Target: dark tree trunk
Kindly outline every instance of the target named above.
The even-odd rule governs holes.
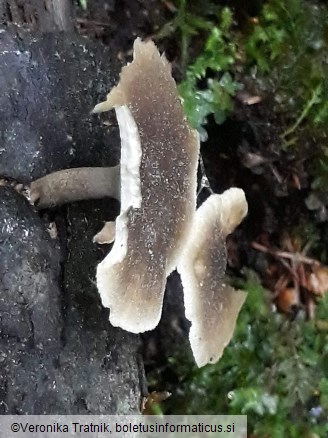
[[[102,308],[94,282],[96,265],[108,253],[109,247],[99,247],[92,243],[92,236],[100,230],[105,220],[113,220],[118,212],[118,203],[110,199],[76,204],[40,214],[18,193],[10,186],[0,186],[0,413],[56,414],[71,413],[137,413],[144,383],[143,366],[139,351],[140,337],[109,326],[107,309]],[[74,34],[69,1],[11,1],[0,2],[0,13],[4,26],[0,33],[0,176],[27,183],[52,171],[71,167],[90,166],[109,166],[117,163],[119,155],[119,136],[116,126],[104,126],[99,116],[90,115],[91,108],[106,94],[113,84],[109,49]]]

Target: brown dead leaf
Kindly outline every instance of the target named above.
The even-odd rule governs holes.
[[[286,313],[290,313],[294,310],[292,309],[299,307],[300,303],[299,290],[298,292],[297,288],[289,287],[291,288],[286,288],[280,291],[280,292],[276,300],[276,303],[279,310]]]
[[[142,398],[140,410],[143,415],[152,415],[154,412],[153,407],[171,396],[171,393],[167,391],[153,391],[147,396]]]

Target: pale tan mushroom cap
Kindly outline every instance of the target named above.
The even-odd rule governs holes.
[[[232,233],[235,229],[242,221],[246,217],[248,210],[248,205],[246,200],[244,190],[234,187],[227,190],[220,195],[218,195],[222,204],[219,211],[222,228],[222,232],[225,237]]]
[[[220,195],[211,195],[201,206],[197,211],[193,222],[192,231],[177,267],[181,277],[184,293],[186,316],[192,323],[189,336],[192,350],[198,366],[203,366],[208,363],[213,363],[219,360],[222,355],[224,349],[231,339],[239,311],[246,297],[245,292],[235,290],[225,283],[226,255],[225,237],[232,232],[245,216],[247,212],[247,204],[244,193],[241,189],[232,188]]]
[[[196,208],[196,188],[199,141],[197,133],[189,127],[186,121],[171,72],[171,67],[163,56],[161,57],[153,42],[142,42],[138,38],[134,44],[134,61],[122,69],[119,84],[107,95],[107,101],[96,106],[94,112],[116,109],[122,141],[121,164],[121,212],[116,221],[115,243],[109,255],[97,266],[97,284],[104,307],[110,307],[110,320],[113,325],[135,333],[153,329],[159,323],[167,275],[174,269],[189,234],[193,216]]]

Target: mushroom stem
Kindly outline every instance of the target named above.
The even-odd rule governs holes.
[[[43,209],[71,202],[90,199],[97,199],[107,197],[120,198],[120,165],[112,167],[89,167],[75,168],[58,171],[45,176],[32,182],[30,186],[30,201],[39,209]]]

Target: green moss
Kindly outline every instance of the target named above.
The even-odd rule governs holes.
[[[83,10],[87,10],[87,0],[78,0],[78,2],[80,6]]]
[[[317,148],[320,156],[319,145],[327,144],[325,127],[328,121],[328,69],[327,62],[328,40],[328,9],[326,5],[304,0],[266,0],[257,18],[248,26],[242,29],[237,26],[230,8],[217,6],[213,0],[204,2],[181,0],[177,2],[177,16],[166,26],[162,36],[175,32],[181,43],[181,65],[185,75],[180,87],[180,92],[184,102],[186,113],[192,125],[205,136],[204,126],[209,115],[213,114],[217,123],[221,124],[233,109],[233,98],[241,85],[235,78],[251,73],[260,95],[271,97],[270,107],[281,118],[281,145],[285,148],[291,146],[300,147],[308,143]],[[202,47],[194,60],[190,63],[190,51],[192,44]]]
[[[177,15],[166,28],[167,32],[176,33],[181,44],[181,63],[184,74],[180,87],[186,113],[192,125],[206,138],[206,124],[209,116],[214,116],[216,123],[222,123],[233,111],[234,97],[244,82],[263,98],[262,104],[270,107],[275,130],[280,130],[280,147],[299,154],[310,152],[312,160],[308,172],[313,181],[311,189],[327,192],[328,182],[327,124],[328,120],[328,8],[325,3],[301,0],[265,0],[256,18],[249,21],[247,26],[238,26],[230,9],[219,6],[213,1],[180,0],[177,4]],[[198,369],[184,356],[171,358],[171,365],[182,378],[182,383],[170,400],[162,406],[171,413],[218,414],[248,414],[249,432],[258,437],[306,437],[313,433],[323,436],[328,436],[328,333],[327,329],[328,295],[317,304],[315,320],[307,322],[302,314],[292,321],[272,311],[265,292],[254,275],[249,272],[246,282],[238,285],[249,292],[246,304],[241,312],[234,337],[218,364]],[[315,227],[302,225],[302,230],[297,235],[316,244],[320,234]],[[198,50],[190,50],[195,42]]]
[[[264,438],[269,432],[271,437],[299,437],[311,432],[323,436],[328,431],[326,421],[328,413],[328,382],[327,378],[328,352],[328,332],[320,331],[315,324],[322,318],[327,318],[328,310],[328,296],[318,304],[315,321],[306,322],[302,316],[293,321],[289,321],[283,316],[272,312],[269,307],[265,293],[254,274],[248,272],[248,280],[242,285],[249,295],[240,315],[234,337],[218,364],[198,369],[192,364],[181,363],[181,369],[193,368],[184,378],[184,382],[178,390],[179,396],[173,395],[169,406],[170,412],[196,414],[248,414],[248,432]]]
[[[168,23],[156,37],[162,38],[174,32],[180,41],[181,65],[184,77],[179,86],[180,94],[183,100],[185,112],[191,125],[199,131],[202,139],[206,140],[206,130],[204,129],[209,115],[213,115],[218,124],[223,123],[227,116],[232,110],[233,106],[232,99],[240,85],[234,80],[231,67],[235,62],[237,48],[235,39],[230,29],[233,23],[233,16],[231,11],[228,7],[223,8],[215,5],[214,1],[193,1],[181,0],[176,2],[177,8],[177,13],[174,19]],[[195,40],[202,42],[198,55],[190,63],[190,47]]]
[[[183,101],[185,111],[192,126],[197,129],[205,140],[206,136],[206,132],[203,127],[207,122],[207,117],[213,113],[215,120],[218,124],[223,123],[226,117],[232,110],[232,98],[239,87],[239,85],[228,71],[235,61],[236,51],[236,45],[230,33],[230,28],[232,24],[232,13],[228,8],[224,8],[219,12],[217,12],[215,21],[211,24],[204,22],[201,30],[206,31],[206,36],[203,50],[195,60],[186,69],[185,76],[179,87],[179,91]]]
[[[258,18],[258,22],[244,39],[246,58],[249,66],[256,66],[258,72],[256,76],[266,79],[265,87],[275,98],[275,110],[284,115],[283,119],[286,126],[281,135],[283,146],[297,145],[304,140],[304,136],[314,135],[320,139],[328,119],[328,68],[326,60],[326,55],[328,47],[328,11],[326,6],[313,2],[302,0],[268,0],[264,5],[261,13]]]

